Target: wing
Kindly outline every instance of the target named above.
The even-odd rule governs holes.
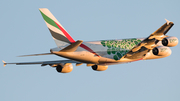
[[[80,64],[81,62],[70,60],[57,60],[53,61],[46,61],[32,62],[26,62],[12,63],[7,63],[3,61],[5,67],[7,64],[11,64],[22,65],[28,65],[37,64],[41,64],[41,66],[51,65],[63,63],[75,63]]]
[[[17,56],[20,57],[25,57],[30,56],[34,56],[47,55],[55,55],[52,53],[42,53],[40,54],[35,54],[25,55]]]
[[[163,25],[148,37],[142,41],[128,52],[127,54],[122,57],[122,58],[135,59],[141,59],[151,50],[156,47],[158,42],[162,40],[166,37],[169,37],[167,36],[166,35],[166,34],[171,28],[174,24],[174,23],[169,21],[165,19],[166,21],[167,22]]]

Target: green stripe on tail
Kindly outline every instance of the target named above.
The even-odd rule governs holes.
[[[59,29],[60,30],[56,23],[54,22],[56,21],[54,21],[50,18],[40,11],[45,21],[49,24]]]

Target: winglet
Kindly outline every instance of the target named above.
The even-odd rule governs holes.
[[[2,60],[3,64],[4,62],[4,67],[8,64],[6,62]]]
[[[166,19],[165,19],[167,23],[168,26],[171,21],[169,21]]]

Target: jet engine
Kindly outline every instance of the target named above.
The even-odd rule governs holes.
[[[171,49],[168,47],[162,46],[158,46],[160,47],[155,47],[152,51],[154,55],[160,56],[164,56],[172,54],[171,53]]]
[[[73,69],[73,67],[71,63],[68,63],[64,64],[58,64],[56,67],[55,65],[57,72],[62,73],[68,73],[72,71]]]
[[[165,46],[172,47],[176,46],[178,43],[178,38],[177,37],[169,36],[171,37],[167,37],[162,40],[162,44]]]
[[[149,51],[144,58],[144,60],[151,59],[156,59],[166,57],[170,55],[171,55],[171,49],[169,47],[163,46],[160,46],[156,47],[152,50]]]
[[[108,67],[109,66],[103,65],[93,65],[92,68],[93,70],[98,71],[105,71]]]

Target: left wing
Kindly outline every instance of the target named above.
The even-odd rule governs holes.
[[[75,63],[80,64],[81,62],[70,60],[57,60],[53,61],[46,61],[32,62],[26,62],[12,63],[5,63],[7,62],[3,61],[5,67],[7,64],[11,64],[22,65],[26,65],[37,64],[41,64],[41,66],[51,65],[63,63]]]
[[[128,52],[127,54],[122,57],[122,58],[135,59],[141,59],[151,50],[156,47],[158,42],[162,40],[166,37],[169,37],[167,36],[166,35],[166,34],[171,28],[174,24],[174,23],[169,21],[165,19],[166,21],[167,22],[163,25],[148,37],[142,41]]]
[[[40,54],[34,54],[26,55],[16,56],[19,57],[25,57],[30,56],[34,56],[47,55],[55,55],[52,53],[42,53]]]

